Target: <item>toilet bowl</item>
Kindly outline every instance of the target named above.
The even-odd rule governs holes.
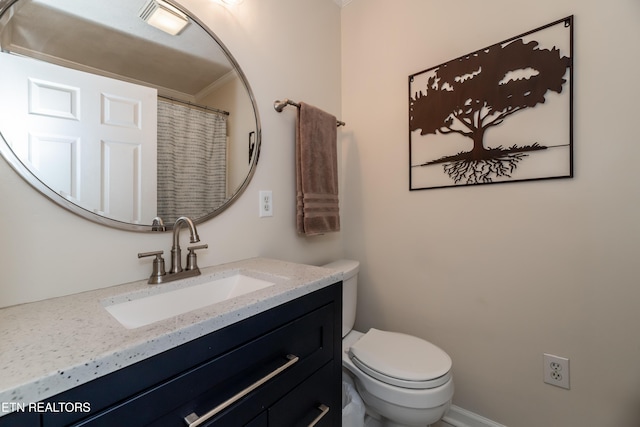
[[[445,415],[451,404],[454,388],[452,376],[450,371],[451,361],[446,353],[426,341],[402,334],[371,329],[366,334],[353,330],[343,339],[343,365],[352,375],[356,384],[356,388],[371,415],[380,419],[382,426],[426,426],[439,420]],[[364,352],[364,362],[358,358],[360,345],[366,340],[366,349],[371,343],[371,352],[387,345],[381,358]],[[429,361],[438,365],[431,376],[427,370],[420,368],[429,366]],[[414,349],[416,342],[426,344],[425,348]],[[398,356],[395,361],[388,360],[394,355]],[[403,365],[405,369],[398,370]]]
[[[400,333],[371,329],[365,333],[353,330],[357,295],[357,276],[359,265],[358,261],[338,260],[323,267],[343,271],[343,328],[342,357],[343,367],[353,378],[358,392],[365,404],[368,415],[379,420],[381,426],[390,427],[427,426],[438,421],[444,416],[451,405],[454,389],[451,371],[452,362],[449,356],[442,350],[429,342],[413,336]]]

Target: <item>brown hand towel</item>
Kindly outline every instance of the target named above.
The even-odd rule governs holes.
[[[338,200],[337,144],[336,117],[308,104],[300,103],[299,115],[297,121],[296,144],[296,172],[297,204],[296,227],[298,233],[308,236],[317,235],[340,230],[340,222]]]

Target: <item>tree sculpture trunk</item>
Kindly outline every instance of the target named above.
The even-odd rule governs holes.
[[[473,134],[473,141],[474,145],[471,154],[471,160],[481,160],[485,158],[485,149],[483,144],[484,134],[484,129],[479,127]]]

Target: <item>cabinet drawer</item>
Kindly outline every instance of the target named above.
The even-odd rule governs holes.
[[[337,400],[333,385],[327,378],[331,377],[334,368],[332,364],[327,364],[285,396],[268,410],[269,427],[306,427],[312,425],[316,427],[333,427],[332,419],[336,411],[341,412],[341,407],[333,406],[337,403],[341,405]]]
[[[233,426],[247,424],[263,408],[270,405],[333,357],[334,315],[334,305],[329,305],[311,312],[260,337],[179,375],[174,378],[133,397],[75,425],[80,426],[108,426],[121,425],[124,420],[127,426],[185,426],[184,418],[191,413],[201,416],[253,384],[287,362],[286,356],[292,354],[298,357],[297,362],[219,413],[206,425],[218,425]]]

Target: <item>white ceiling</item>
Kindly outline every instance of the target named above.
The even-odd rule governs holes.
[[[141,83],[147,83],[158,88],[177,92],[171,96],[185,95],[195,97],[204,92],[217,80],[227,75],[232,69],[230,62],[214,40],[193,21],[177,36],[171,36],[145,23],[137,14],[146,0],[79,1],[75,0],[32,0],[17,3],[10,26],[2,35],[3,49],[83,70],[102,70],[104,75]]]

